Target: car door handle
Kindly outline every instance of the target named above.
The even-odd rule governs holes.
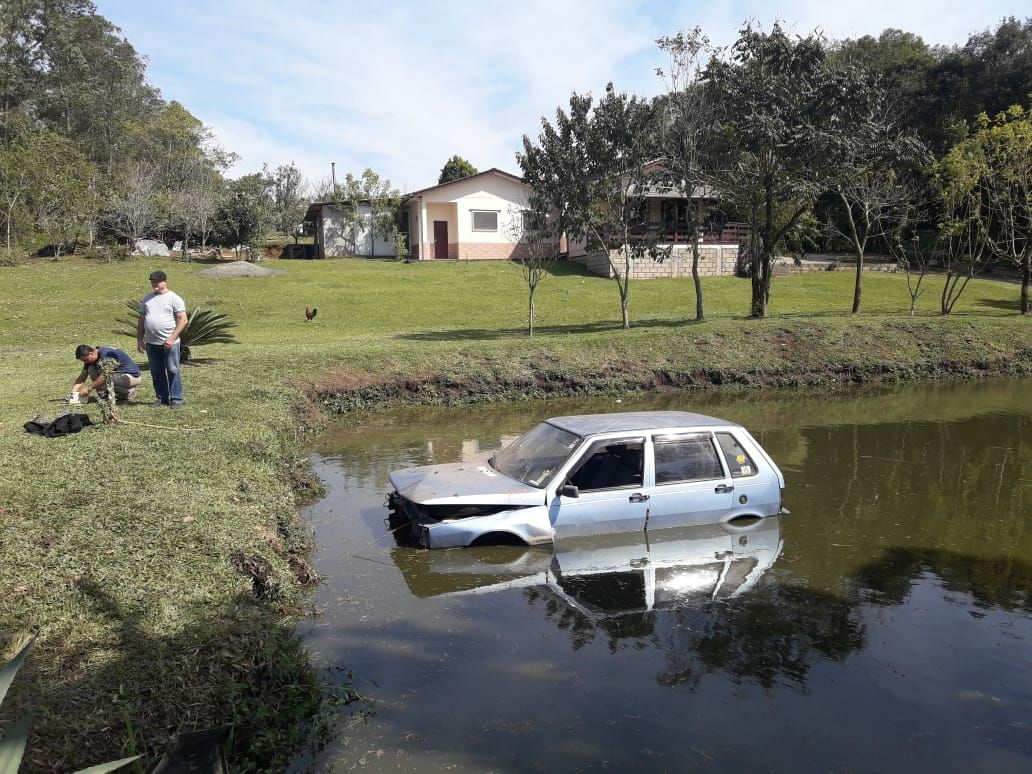
[[[722,484],[715,487],[714,492],[720,494],[729,493],[734,491],[734,486],[730,486],[725,484]]]
[[[649,495],[644,494],[640,493],[636,493],[629,496],[629,502],[634,503],[638,503],[647,501],[650,499]]]

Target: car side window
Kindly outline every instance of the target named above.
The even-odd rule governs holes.
[[[654,439],[655,467],[655,480],[657,485],[724,478],[724,472],[711,436],[708,432],[698,434],[671,436],[659,436]]]
[[[754,462],[736,438],[731,433],[717,433],[717,438],[726,461],[730,474],[734,479],[756,475],[758,471]]]
[[[573,474],[569,477],[568,482],[583,492],[626,487],[641,486],[643,479],[644,445],[643,439],[601,441],[593,445],[586,454],[583,461]]]

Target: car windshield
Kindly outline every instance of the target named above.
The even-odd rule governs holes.
[[[549,478],[563,463],[581,440],[579,436],[546,423],[542,423],[533,428],[510,445],[498,452],[490,461],[494,468],[505,475],[516,480],[534,487],[541,488]]]

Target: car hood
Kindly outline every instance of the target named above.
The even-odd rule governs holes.
[[[544,491],[512,479],[494,469],[487,463],[468,463],[464,462],[413,467],[392,472],[389,476],[390,483],[399,494],[412,502],[424,505],[463,504],[495,505],[500,504],[523,505],[535,505],[544,502]]]

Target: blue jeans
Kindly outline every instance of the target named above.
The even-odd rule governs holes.
[[[178,340],[171,349],[166,349],[164,345],[146,344],[150,372],[155,393],[158,401],[164,404],[177,404],[183,402],[182,383],[180,369],[180,344]]]

